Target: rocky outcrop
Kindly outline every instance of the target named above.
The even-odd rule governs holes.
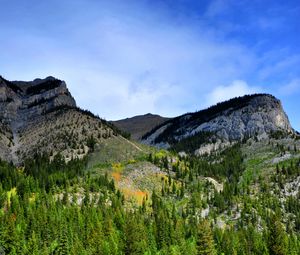
[[[268,138],[273,132],[280,131],[286,133],[294,133],[287,116],[284,111],[280,101],[272,95],[264,94],[255,94],[234,99],[221,103],[199,112],[186,114],[170,120],[159,126],[145,136],[143,142],[152,145],[159,145],[159,147],[169,147],[189,137],[192,137],[202,132],[206,132],[211,133],[214,140],[226,142],[231,141],[237,141],[252,137],[259,139]]]
[[[69,92],[64,81],[59,80],[52,77],[48,77],[44,79],[39,79],[29,82],[22,82],[18,81],[12,82],[6,80],[0,77],[0,118],[2,122],[14,125],[12,124],[17,121],[18,125],[23,125],[25,121],[36,118],[60,106],[64,106],[77,107],[74,99]]]
[[[68,90],[65,82],[52,77],[48,77],[44,79],[38,79],[29,82],[17,81],[12,82],[0,77],[0,157],[5,160],[18,164],[24,159],[31,156],[37,152],[45,152],[53,155],[57,152],[61,152],[67,159],[73,157],[82,157],[89,151],[88,140],[92,135],[96,141],[113,135],[113,131],[103,123],[100,119],[88,112],[83,111],[76,107],[76,102]]]

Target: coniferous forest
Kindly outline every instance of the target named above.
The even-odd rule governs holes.
[[[86,168],[87,158],[66,163],[58,153],[50,162],[49,157],[36,154],[33,160],[27,160],[21,168],[5,162],[0,162],[0,222],[0,254],[137,254],[289,254],[300,254],[300,206],[299,197],[290,197],[282,203],[274,191],[278,190],[285,180],[300,174],[299,161],[293,161],[287,166],[278,164],[270,183],[261,182],[257,187],[260,191],[253,197],[247,183],[240,180],[245,170],[243,155],[238,144],[215,156],[205,157],[179,157],[177,161],[171,162],[172,153],[150,153],[146,159],[166,172],[168,178],[161,180],[161,190],[154,190],[150,195],[145,197],[140,205],[135,207],[128,207],[123,194],[117,189],[113,180],[106,172],[94,177]],[[213,178],[224,183],[223,189],[218,191],[210,181],[200,181],[199,176]],[[233,222],[224,227],[219,219],[220,214],[224,218],[230,218]],[[203,210],[210,211],[203,216]]]

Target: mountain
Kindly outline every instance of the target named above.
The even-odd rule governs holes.
[[[150,131],[155,127],[161,124],[170,119],[170,118],[163,117],[159,115],[156,115],[149,113],[148,114],[136,116],[116,121],[112,121],[112,123],[120,129],[130,134],[131,134],[131,138],[135,139],[133,140],[138,140],[144,135]]]
[[[152,141],[155,146],[167,145],[176,151],[199,152],[199,147],[216,146],[208,155],[187,153],[183,156],[176,152],[158,149],[125,139],[114,125],[101,119],[90,112],[78,108],[65,83],[52,77],[28,82],[10,82],[2,78],[0,82],[1,100],[1,128],[0,151],[2,159],[13,161],[16,165],[0,160],[0,254],[236,254],[300,254],[300,137],[294,133],[278,99],[264,94],[236,98],[198,112],[183,115],[160,124],[144,136],[144,141]]]
[[[0,76],[0,157],[5,160],[10,161],[16,164],[22,163],[25,159],[31,157],[36,153],[46,153],[53,156],[59,152],[63,155],[66,160],[73,158],[82,158],[90,152],[94,150],[96,145],[115,139],[120,140],[121,144],[129,142],[125,139],[121,138],[116,127],[94,115],[91,112],[82,110],[76,106],[76,102],[68,90],[65,82],[53,77],[48,77],[44,79],[37,79],[28,82],[20,81],[8,81]]]
[[[287,133],[294,133],[287,116],[284,111],[280,101],[272,95],[266,94],[254,94],[236,98],[220,103],[204,110],[193,113],[188,113],[178,117],[169,120],[156,127],[142,137],[142,142],[146,144],[153,145],[164,148],[177,147],[184,149],[189,146],[189,150],[193,149],[194,151],[199,148],[201,144],[208,143],[218,144],[218,146],[222,143],[229,143],[233,141],[240,141],[247,138],[254,137],[259,140],[279,132]]]

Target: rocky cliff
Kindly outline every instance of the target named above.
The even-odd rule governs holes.
[[[55,78],[49,77],[28,82],[18,81],[8,81],[0,76],[0,158],[18,164],[28,157],[30,157],[37,152],[43,152],[53,155],[59,152],[68,160],[73,157],[83,157],[90,150],[92,145],[104,139],[117,135],[116,131],[113,126],[90,113],[82,110],[76,107],[76,102],[68,90],[65,82]]]
[[[170,120],[158,126],[143,137],[143,142],[147,144],[154,145],[161,147],[168,148],[178,143],[194,137],[203,143],[227,143],[233,141],[238,141],[252,137],[259,139],[267,138],[273,133],[278,131],[286,133],[292,133],[294,132],[279,100],[272,95],[264,94],[256,94],[237,98],[218,104],[207,109],[197,112],[183,115]],[[208,139],[201,139],[204,137]]]
[[[64,106],[77,107],[74,99],[69,92],[64,81],[59,80],[52,77],[48,77],[44,79],[39,79],[29,82],[16,81],[12,82],[6,80],[0,77],[0,117],[3,122],[14,125],[14,122],[18,122],[18,125],[22,125],[24,121],[31,120],[44,114],[59,106]]]

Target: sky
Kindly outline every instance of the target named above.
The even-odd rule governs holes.
[[[66,81],[68,87],[80,107],[91,111],[108,120],[114,120],[151,112],[169,117],[200,110],[218,102],[234,97],[254,93],[270,93],[279,98],[294,128],[300,131],[300,35],[300,0],[263,0],[216,0],[212,1],[198,0],[104,0],[0,0],[1,11],[0,20],[0,75],[9,80],[30,80],[52,76]]]

